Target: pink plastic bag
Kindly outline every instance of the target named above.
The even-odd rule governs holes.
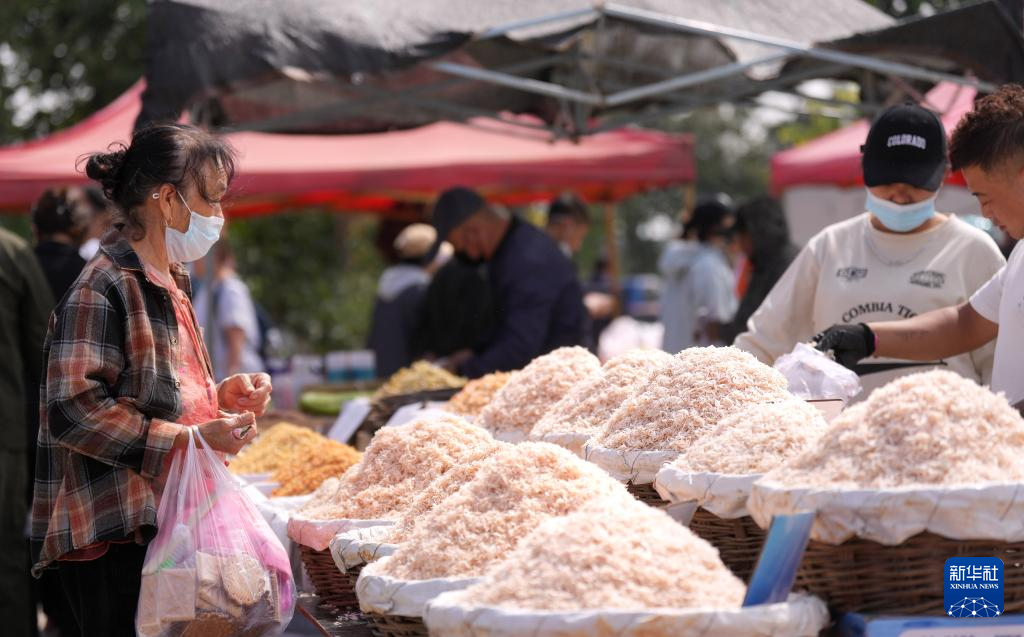
[[[251,637],[279,635],[292,618],[296,595],[287,553],[260,513],[227,471],[220,456],[206,445],[197,429],[191,427],[188,449],[174,455],[158,512],[158,533],[148,547],[142,574],[142,584],[135,626],[140,637],[172,637],[190,628],[189,635],[244,635]]]

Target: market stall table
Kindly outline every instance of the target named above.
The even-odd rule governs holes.
[[[373,633],[370,624],[364,615],[356,611],[338,611],[332,606],[321,604],[319,597],[314,594],[304,593],[299,596],[296,606],[299,613],[304,617],[326,637],[372,637]]]

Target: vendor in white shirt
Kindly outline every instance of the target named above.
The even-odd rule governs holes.
[[[872,125],[863,148],[862,166],[866,192],[866,213],[830,226],[811,239],[748,322],[748,331],[739,335],[734,344],[768,363],[834,324],[870,323],[908,319],[951,305],[964,303],[1006,263],[991,237],[954,216],[935,212],[935,197],[948,171],[946,135],[938,116],[919,106],[907,104],[886,109]],[[865,395],[896,377],[938,365],[981,383],[989,382],[993,361],[993,347],[982,341],[956,351],[937,350],[914,359],[898,352],[851,367],[860,374]]]
[[[1024,253],[1018,243],[1006,265],[970,298],[901,322],[878,322],[833,326],[818,337],[818,348],[833,351],[840,362],[851,365],[868,356],[885,356],[916,360],[955,356],[979,348],[995,339],[995,360],[990,389],[1005,394],[1010,403],[1021,409],[1024,398]],[[983,214],[1016,240],[1024,237],[1024,87],[1008,84],[995,93],[979,100],[953,132],[950,155],[953,168],[961,170],[971,192],[978,198]],[[973,271],[979,267],[976,261],[966,257],[959,265],[962,271]]]

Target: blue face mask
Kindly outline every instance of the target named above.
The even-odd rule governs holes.
[[[935,203],[937,193],[925,200],[913,204],[901,205],[877,197],[867,190],[866,210],[871,213],[888,229],[894,232],[904,233],[915,229],[922,225],[936,214]]]

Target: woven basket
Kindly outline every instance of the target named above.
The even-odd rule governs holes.
[[[459,392],[462,388],[447,388],[443,389],[430,390],[381,398],[373,401],[370,412],[360,429],[371,434],[384,427],[398,409],[406,405],[424,402],[439,401],[446,401]]]
[[[718,551],[723,562],[734,574],[747,583],[757,563],[766,534],[749,515],[733,519],[723,519],[702,508],[698,508],[689,525],[690,530],[714,546]]]
[[[374,628],[374,633],[380,637],[428,637],[428,630],[422,618],[370,613],[368,616]]]
[[[300,544],[300,551],[302,562],[319,598],[321,604],[344,610],[351,609],[358,609],[358,601],[354,588],[354,583],[357,578],[362,566],[344,571],[339,569],[329,550],[318,551]]]
[[[945,561],[952,557],[998,557],[1004,561],[1004,613],[1024,612],[1024,544],[977,540],[953,540],[929,533],[921,533],[896,546],[885,546],[869,540],[854,538],[839,545],[811,541],[801,563],[795,587],[806,590],[822,598],[836,612],[884,613],[894,615],[945,614],[944,603]]]
[[[666,508],[670,503],[662,498],[655,489],[653,483],[641,484],[635,484],[631,482],[626,484],[628,492],[641,502],[655,508]]]

